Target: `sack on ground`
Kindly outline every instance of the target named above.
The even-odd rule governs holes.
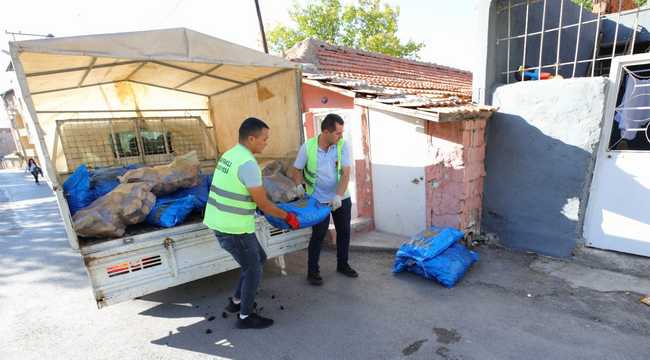
[[[144,221],[154,205],[156,198],[154,194],[150,192],[151,186],[146,183],[134,183],[132,184],[121,184],[109,193],[101,197],[93,202],[86,208],[77,212],[73,217],[74,226],[75,230],[79,236],[88,237],[120,237],[124,235],[126,226],[139,223]]]
[[[151,185],[151,192],[158,196],[171,193],[179,189],[193,187],[199,184],[200,179],[199,175],[200,165],[196,151],[192,151],[182,156],[177,157],[170,164],[151,167],[145,167],[128,171],[124,175],[119,177],[120,183],[131,183],[144,182]]]
[[[328,206],[319,202],[314,198],[310,197],[306,197],[306,198],[296,201],[288,203],[281,203],[276,205],[284,211],[295,213],[299,221],[302,228],[311,227],[321,222],[330,216],[331,208]],[[268,222],[273,226],[280,229],[288,229],[291,227],[282,219],[265,215]]]
[[[88,206],[96,199],[90,185],[90,173],[85,165],[83,164],[78,166],[63,184],[64,195],[68,203],[69,209],[73,216],[78,211]]]
[[[190,194],[180,197],[173,196],[169,197],[162,197],[157,199],[153,208],[146,218],[148,223],[157,226],[168,228],[176,226],[183,223],[187,217],[195,208],[196,197]]]
[[[458,242],[465,235],[459,230],[451,227],[443,228],[432,227],[413,237],[408,243],[402,244],[396,254],[393,272],[409,271],[429,279],[435,279],[445,287],[453,287],[464,275],[467,271],[479,258],[477,253],[469,250],[463,245]]]

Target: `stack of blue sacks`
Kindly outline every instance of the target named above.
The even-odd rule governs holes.
[[[393,269],[394,273],[405,271],[411,272],[431,280],[435,279],[444,286],[450,288],[456,284],[479,258],[477,253],[468,249],[459,242],[464,236],[463,232],[452,227],[441,228],[432,227],[415,236],[408,242],[401,245],[397,252]]]
[[[68,179],[63,184],[64,193],[72,215],[78,211],[88,206],[95,200],[109,193],[120,184],[118,176],[124,175],[127,171],[140,167],[140,165],[130,165],[119,167],[98,168],[91,171],[83,164],[78,166]],[[207,201],[212,175],[201,175],[201,181],[196,187],[180,189],[168,195],[157,197],[155,205],[147,217],[147,222],[152,225],[163,227],[173,227],[183,223],[192,212],[203,213]]]
[[[210,186],[212,179],[212,175],[201,175],[201,181],[196,187],[181,189],[171,194],[158,197],[152,210],[147,217],[147,222],[153,225],[159,226],[167,228],[176,226],[184,222],[187,217],[193,212],[203,214],[208,199]]]

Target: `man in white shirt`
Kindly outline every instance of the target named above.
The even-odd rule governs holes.
[[[337,271],[349,277],[358,277],[358,273],[348,265],[348,259],[351,228],[350,224],[352,203],[347,189],[350,177],[351,163],[349,147],[343,140],[344,120],[336,114],[327,114],[321,125],[321,134],[302,145],[299,151],[291,173],[295,182],[299,184],[305,182],[307,189],[307,193],[321,203],[328,204],[332,209],[332,216],[336,230],[337,262]],[[312,227],[312,233],[308,250],[308,270],[307,279],[311,285],[323,285],[318,265],[322,242],[329,227],[330,217]]]

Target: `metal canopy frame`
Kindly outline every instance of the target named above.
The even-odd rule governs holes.
[[[205,71],[199,71],[185,67],[172,64],[163,61],[143,60],[122,61],[108,64],[94,65],[99,57],[93,56],[91,61],[88,66],[38,72],[30,73],[25,74],[26,78],[51,75],[86,70],[77,86],[64,88],[33,92],[32,95],[35,95],[47,93],[108,84],[128,81],[131,82],[170,90],[179,91],[195,95],[204,96],[212,96],[235,88],[253,83],[267,78],[271,75],[277,74],[286,70],[293,70],[291,69],[283,69],[253,80],[245,82],[221,76],[209,74],[225,64],[217,64]],[[173,87],[169,87],[135,80],[131,78],[142,69],[147,63],[151,63],[170,68],[195,74],[195,76]],[[141,64],[127,76],[124,79],[85,85],[82,84],[93,69],[133,64],[138,63]],[[205,77],[228,82],[236,85],[233,87],[219,91],[213,94],[204,94],[181,89],[179,88],[199,79]]]

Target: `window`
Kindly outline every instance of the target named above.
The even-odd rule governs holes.
[[[146,155],[169,154],[173,153],[172,143],[171,139],[172,135],[170,131],[166,133],[155,131],[141,131],[140,133],[145,156]],[[113,134],[115,135],[116,146],[113,146],[113,138],[109,134],[109,141],[113,150],[113,154],[115,158],[136,157],[140,155],[137,134],[133,132],[121,132]],[[167,146],[165,146],[165,138],[167,141]],[[118,154],[117,155],[115,149],[117,149]]]
[[[141,131],[141,136],[142,138],[144,151],[145,155],[149,155],[173,153],[171,137],[172,136],[171,132],[166,132],[166,133],[154,131]],[[165,146],[165,139],[167,143],[167,146]]]
[[[617,94],[617,98],[616,107],[614,111],[614,119],[608,147],[609,150],[622,151],[626,150],[641,151],[650,151],[650,65],[644,64],[642,65],[624,66],[622,71],[620,85]]]

